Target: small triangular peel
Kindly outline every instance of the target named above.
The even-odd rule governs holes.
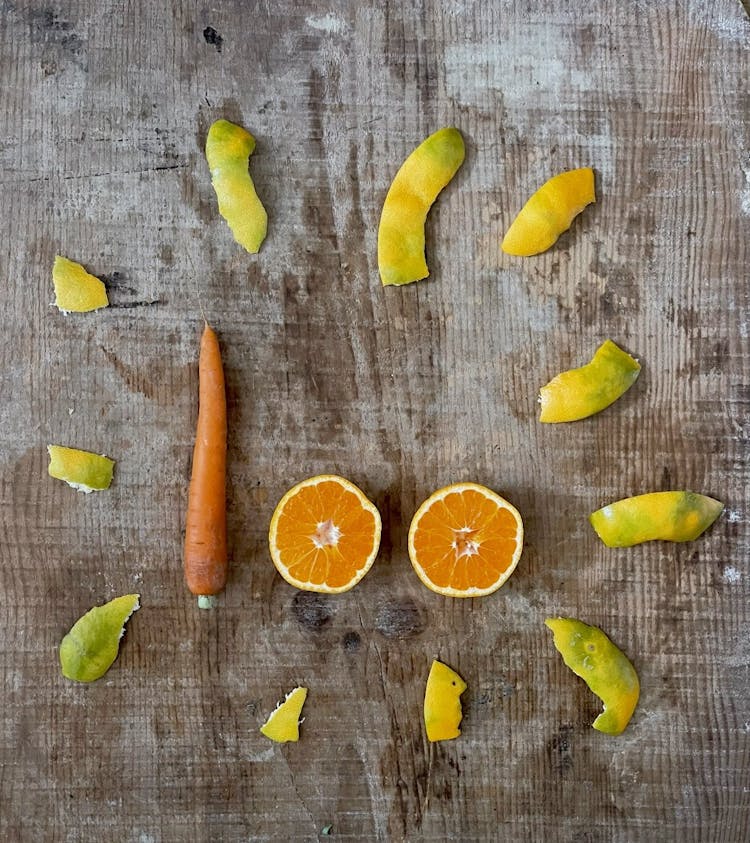
[[[301,712],[307,696],[308,689],[304,687],[296,687],[287,694],[285,698],[270,715],[265,723],[260,728],[261,734],[276,742],[295,742],[299,740],[299,729]]]

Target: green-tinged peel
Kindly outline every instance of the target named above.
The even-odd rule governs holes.
[[[429,272],[425,258],[425,224],[427,213],[442,189],[449,183],[464,160],[465,150],[462,135],[456,128],[442,128],[427,138],[408,156],[395,176],[384,201],[378,232],[378,266],[383,285],[404,285],[427,277]]]
[[[555,646],[562,656],[566,666],[585,681],[592,692],[602,700],[604,711],[594,720],[593,728],[610,735],[618,735],[627,727],[638,701],[640,692],[639,680],[633,665],[627,657],[599,628],[588,625],[579,620],[570,618],[547,619],[545,623],[553,633]]]
[[[267,230],[267,213],[257,194],[248,169],[250,156],[255,148],[255,139],[247,130],[226,120],[221,119],[213,123],[209,130],[206,145],[206,155],[212,178],[212,183],[217,196],[220,213],[230,227],[236,241],[250,253],[257,253],[266,236]]]
[[[108,489],[112,481],[115,461],[103,455],[57,445],[48,445],[48,451],[50,459],[48,470],[49,475],[54,478],[63,480],[76,490],[86,493]]]
[[[125,631],[125,624],[134,611],[139,608],[139,594],[130,594],[116,598],[101,606],[94,607],[76,622],[60,643],[59,655],[62,672],[65,677],[80,682],[92,682],[103,676],[114,662],[118,654],[120,641]]]
[[[541,406],[540,421],[546,423],[570,422],[588,417],[602,411],[625,393],[637,379],[641,368],[640,363],[610,340],[606,340],[597,350],[590,362],[581,367],[560,373],[540,390],[540,402]]]
[[[665,491],[645,494],[620,500],[601,508],[589,516],[590,522],[601,540],[609,547],[626,547],[653,540],[680,542],[691,541],[697,538],[712,525],[724,509],[723,503],[715,499],[689,491]]]

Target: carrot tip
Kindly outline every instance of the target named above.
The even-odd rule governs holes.
[[[200,609],[209,610],[214,608],[217,604],[217,600],[214,596],[208,595],[198,595],[198,608]]]

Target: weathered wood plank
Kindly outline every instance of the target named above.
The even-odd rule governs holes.
[[[355,840],[653,840],[744,840],[750,820],[748,485],[750,157],[750,24],[740,2],[503,3],[222,3],[213,8],[176,3],[0,1],[0,183],[4,200],[0,268],[6,291],[0,410],[0,555],[6,620],[0,626],[0,665],[5,693],[0,728],[0,835],[6,840],[309,840],[331,823],[335,838]],[[381,558],[356,590],[332,600],[296,592],[279,579],[267,555],[266,530],[275,502],[296,480],[323,471],[341,472],[362,486],[380,506],[384,525]],[[479,601],[448,601],[425,590],[411,571],[405,546],[410,515],[431,490],[462,478],[486,483],[512,499],[524,516],[528,543],[518,570],[500,593]],[[224,348],[230,409],[230,584],[216,614],[200,614],[181,583],[181,534],[195,414],[201,308],[217,328]],[[383,197],[400,161],[426,134],[447,123],[459,126],[467,140],[467,160],[430,215],[427,234],[431,279],[407,288],[382,290],[376,273],[376,228]],[[542,623],[551,614],[572,614],[602,626],[632,656],[642,679],[642,699],[629,731],[612,740],[589,729],[599,704],[562,664]],[[700,542],[612,551],[597,543],[585,515],[609,500],[646,490],[686,487],[724,499],[728,511]],[[259,139],[251,170],[270,217],[269,237],[257,257],[240,252],[218,215],[202,151],[208,125],[220,115],[246,124]],[[540,426],[535,390],[557,372],[585,361],[606,336],[627,347],[645,365],[639,382],[613,409],[578,425]],[[585,164],[596,168],[599,197],[551,252],[523,261],[500,253],[501,234],[531,191],[556,171]],[[91,688],[74,686],[59,677],[55,646],[74,620],[92,605],[133,589],[143,594],[114,669]],[[421,702],[429,662],[437,655],[469,682],[461,740],[430,748],[421,729]],[[102,451],[117,459],[116,482],[108,493],[84,497],[46,477],[45,445],[52,441]],[[96,314],[64,317],[51,307],[50,268],[57,251],[81,261],[107,280],[113,307]],[[257,728],[282,694],[300,682],[311,688],[299,745],[270,747]]]

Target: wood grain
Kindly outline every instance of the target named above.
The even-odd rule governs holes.
[[[0,626],[0,838],[10,841],[314,841],[330,823],[334,838],[347,840],[740,841],[750,829],[750,543],[748,529],[750,170],[750,22],[739,0],[574,4],[553,0],[249,3],[0,0],[0,181],[3,203],[0,261],[6,330],[0,384],[0,545],[4,619]],[[276,501],[296,480],[329,470],[352,478],[378,503],[384,524],[381,558],[356,590],[332,599],[293,591],[274,573],[265,534]],[[519,568],[501,592],[473,602],[444,599],[423,589],[407,562],[406,533],[415,506],[440,485],[466,478],[488,484],[519,506],[528,540]],[[230,582],[218,612],[200,614],[182,582],[181,541],[195,416],[201,307],[222,339],[230,407],[229,480]],[[381,288],[375,259],[377,222],[385,192],[400,162],[426,134],[451,123],[464,132],[468,158],[427,220],[429,279],[401,290]],[[614,740],[590,730],[599,703],[559,660],[542,619],[567,613],[601,626],[634,659],[643,695],[629,730]],[[692,488],[725,500],[727,511],[707,535],[695,543],[608,550],[587,526],[586,514],[619,496],[667,488]],[[270,215],[269,237],[257,257],[241,252],[218,215],[202,150],[209,124],[219,116],[243,122],[258,139],[251,172]],[[640,358],[644,373],[623,399],[599,416],[572,426],[540,426],[535,391],[556,372],[584,362],[607,336]],[[599,197],[551,251],[523,261],[500,253],[502,233],[532,190],[561,168],[594,166]],[[113,669],[90,688],[68,683],[59,674],[55,647],[76,618],[93,605],[133,590],[143,595]],[[421,726],[422,689],[432,657],[444,659],[468,681],[461,739],[429,747]],[[48,441],[104,452],[118,461],[110,492],[85,497],[45,475]],[[50,306],[52,260],[59,251],[106,280],[113,306],[99,313],[65,317]],[[274,747],[257,730],[278,699],[297,683],[310,687],[300,744]]]

